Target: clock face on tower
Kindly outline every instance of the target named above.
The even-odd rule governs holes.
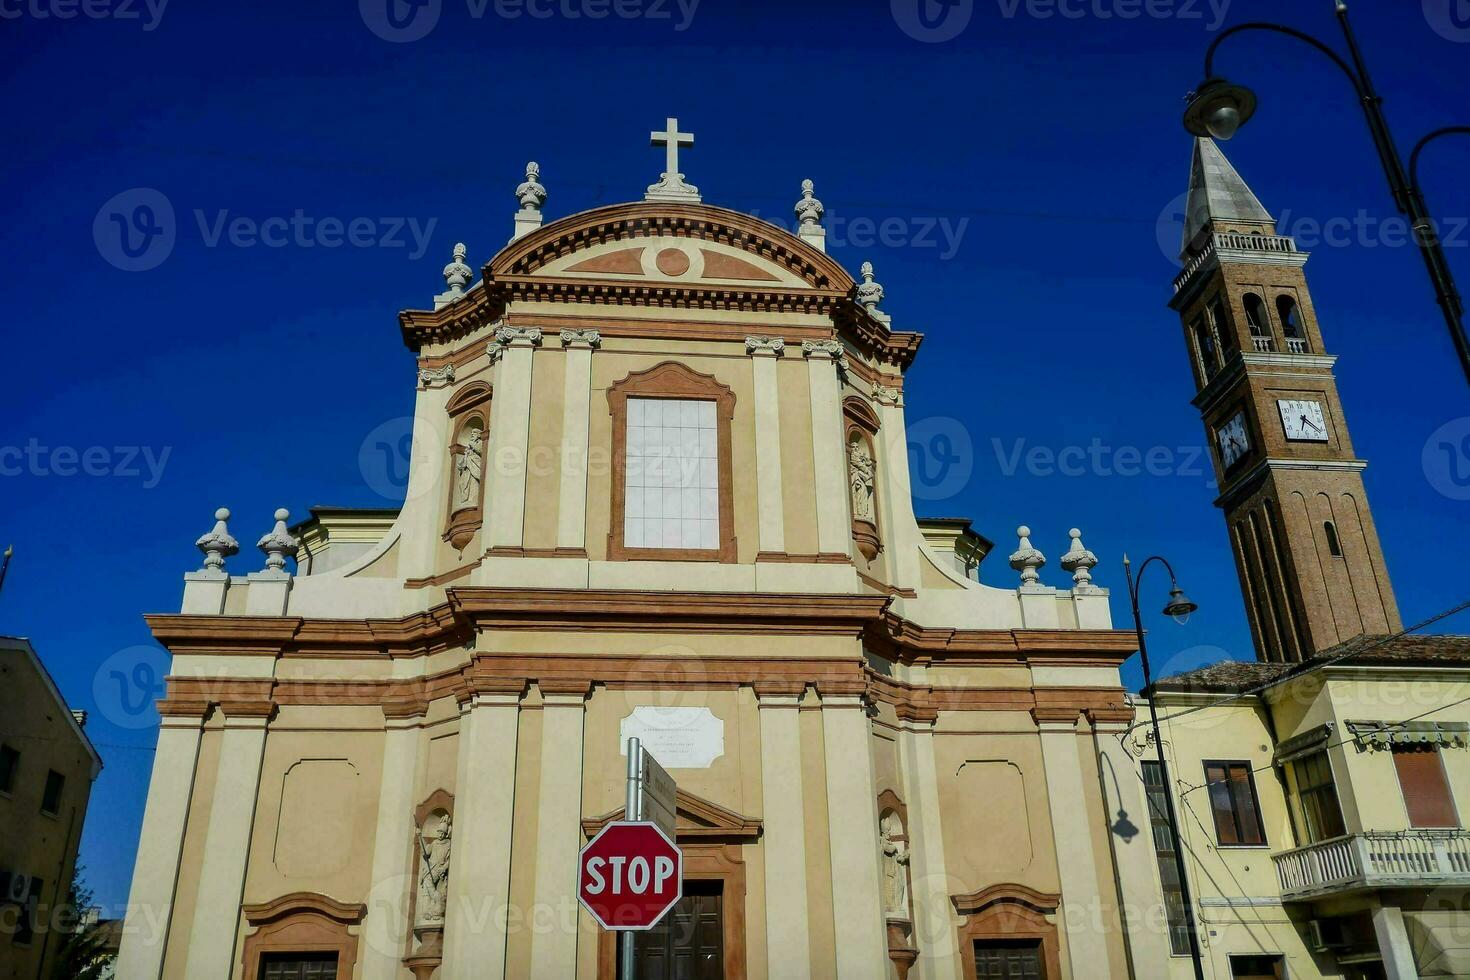
[[[1282,399],[1277,402],[1286,438],[1290,440],[1322,442],[1327,442],[1329,437],[1321,404],[1314,400],[1300,400]]]
[[[1229,420],[1217,428],[1216,432],[1220,456],[1225,470],[1230,468],[1251,448],[1243,411],[1238,411]]]

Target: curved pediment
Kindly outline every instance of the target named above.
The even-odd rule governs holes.
[[[489,262],[488,278],[501,281],[530,277],[564,280],[635,282],[668,287],[722,286],[750,290],[816,290],[846,295],[855,281],[837,262],[793,234],[750,215],[709,205],[656,202],[635,202],[590,210],[555,221],[511,243]]]

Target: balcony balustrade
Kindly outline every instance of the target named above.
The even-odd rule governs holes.
[[[1370,831],[1338,837],[1273,855],[1283,900],[1300,901],[1334,894],[1387,887],[1409,887],[1470,886],[1470,832],[1459,830],[1414,830],[1397,832]]]

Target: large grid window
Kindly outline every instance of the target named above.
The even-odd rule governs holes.
[[[1295,760],[1292,764],[1303,820],[1303,828],[1310,843],[1341,836],[1346,832],[1327,753],[1323,751]]]
[[[705,400],[630,397],[627,401],[627,423],[624,516],[624,546],[630,548],[713,550],[720,548],[720,499],[716,403]]]
[[[1150,823],[1161,881],[1172,954],[1181,956],[1190,954],[1189,934],[1176,856],[1177,845],[1168,823],[1162,765],[1156,761],[1143,761],[1142,772],[1146,790]]]
[[[1245,762],[1211,762],[1204,763],[1205,775],[1218,843],[1223,846],[1243,846],[1262,845],[1266,843],[1250,765]]]

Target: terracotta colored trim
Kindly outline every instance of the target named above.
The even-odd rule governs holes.
[[[1068,706],[1047,706],[1037,705],[1031,709],[1031,714],[1035,723],[1039,726],[1046,723],[1075,725],[1082,713],[1082,709],[1074,705]]]
[[[599,314],[528,312],[506,314],[506,325],[521,327],[538,327],[548,332],[561,329],[596,328],[605,340],[611,338],[701,342],[716,342],[727,341],[740,344],[743,352],[744,340],[754,332],[779,335],[789,343],[798,343],[803,340],[823,340],[832,338],[831,326],[806,326],[783,324],[775,331],[768,319],[702,319],[692,310],[693,315],[683,316],[676,320]]]
[[[736,399],[733,391],[712,376],[699,373],[678,362],[666,361],[646,370],[631,373],[608,388],[607,395],[612,422],[612,487],[607,559],[612,561],[657,560],[716,561],[729,564],[738,560],[734,523],[732,445],[731,425]],[[719,529],[719,548],[711,550],[629,548],[624,541],[624,520],[626,495],[627,403],[629,397],[710,400],[716,404]]]
[[[538,687],[543,695],[579,695],[584,698],[589,695],[594,682],[589,678],[578,679],[574,678],[549,677],[537,681]]]
[[[816,287],[846,293],[856,285],[849,273],[834,259],[787,231],[750,215],[712,205],[646,201],[612,205],[581,212],[550,223],[503,248],[485,267],[487,281],[508,274],[532,273],[553,258],[605,242],[654,237],[664,235],[693,238],[737,246],[784,267]]]
[[[557,558],[568,558],[587,559],[588,555],[585,549],[564,547],[546,548],[527,548],[516,546],[496,546],[489,549],[484,553],[488,557],[510,557]]]
[[[438,788],[422,801],[414,812],[415,826],[421,827],[427,818],[435,812],[442,810],[452,816],[454,812],[455,796],[442,788]]]
[[[1054,629],[969,630],[918,626],[891,612],[885,612],[883,625],[870,630],[867,639],[870,646],[887,659],[924,664],[940,662],[958,665],[988,663],[1009,659],[1019,662],[1040,658],[1050,664],[1069,663],[1098,666],[1118,666],[1137,650],[1136,635],[1133,630],[1068,630]]]
[[[687,837],[702,840],[720,839],[732,843],[754,843],[761,833],[762,821],[758,818],[746,817],[681,788],[676,788],[676,818],[685,818],[677,822],[677,836],[681,841]],[[626,808],[620,807],[599,816],[582,819],[581,825],[584,835],[589,839],[596,835],[607,823],[622,819]]]
[[[804,694],[807,686],[806,681],[800,678],[790,678],[788,679],[758,679],[751,685],[758,699],[763,699],[775,697],[799,697]]]
[[[368,908],[363,904],[351,904],[339,902],[324,894],[309,892],[295,892],[277,898],[269,902],[243,905],[242,911],[248,924],[253,927],[273,922],[291,914],[307,911],[316,913],[346,925],[353,925],[361,921],[366,914]]]
[[[426,715],[430,704],[427,699],[410,697],[390,700],[384,699],[381,705],[385,720],[393,719],[398,720],[416,717],[422,717]]]
[[[960,950],[965,980],[977,980],[973,948],[976,941],[995,940],[1006,941],[1035,939],[1040,946],[1044,980],[1057,980],[1061,978],[1058,931],[1055,923],[1047,919],[1048,914],[1054,916],[1061,896],[1044,893],[1016,884],[995,885],[974,894],[950,896],[957,910],[967,920],[959,929]]]
[[[416,589],[446,584],[468,576],[478,567],[478,562],[473,562],[435,576],[405,580],[405,589]]]
[[[493,388],[489,383],[482,380],[477,380],[468,383],[458,389],[445,406],[445,412],[449,417],[454,417],[480,405],[490,402],[493,397]]]
[[[899,588],[880,581],[859,570],[857,574],[860,581],[866,585],[886,595],[912,599],[917,597],[917,591],[913,589]]]
[[[338,976],[352,977],[359,938],[348,929],[360,924],[366,912],[365,905],[348,905],[317,893],[297,892],[260,905],[247,905],[242,908],[248,924],[255,930],[244,937],[242,954],[243,976],[253,978],[261,975],[260,963],[264,955],[273,952],[336,952]]]
[[[195,699],[168,697],[155,701],[158,713],[164,718],[173,717],[196,719],[202,721],[212,705],[207,699]]]
[[[218,703],[219,708],[227,718],[235,718],[256,717],[269,719],[275,715],[276,705],[273,700],[225,700]]]
[[[574,627],[649,632],[783,632],[793,634],[815,633],[856,636],[876,621],[889,599],[871,595],[697,592],[659,593],[613,590],[464,587],[447,590],[455,612],[482,629],[558,629]]]
[[[870,435],[876,435],[882,425],[879,418],[866,399],[856,395],[849,395],[843,400],[842,407],[844,415],[850,422],[857,425]]]

